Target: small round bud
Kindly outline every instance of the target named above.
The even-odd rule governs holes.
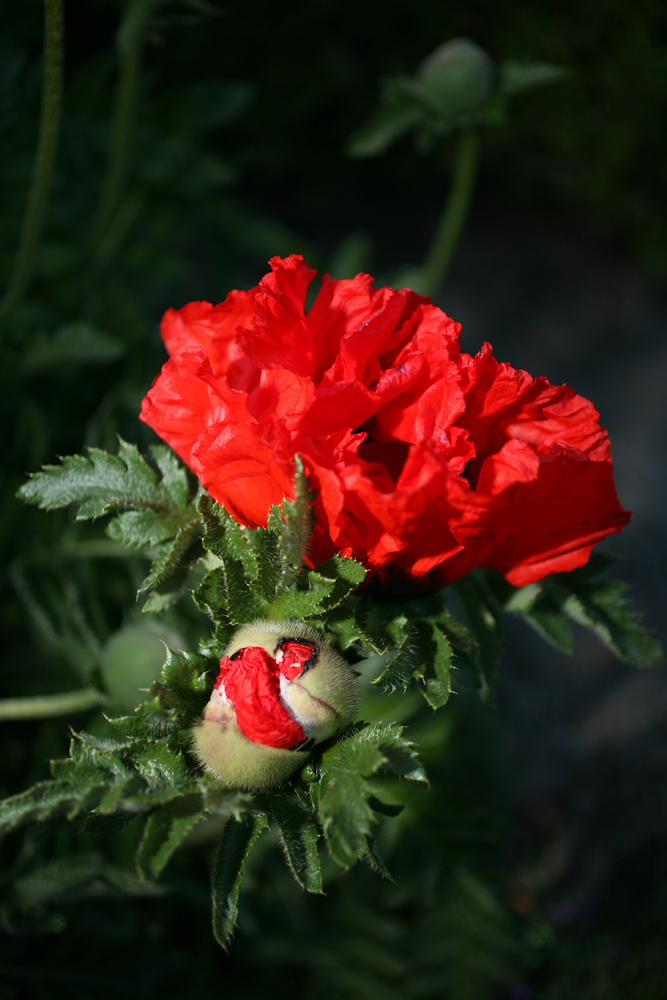
[[[344,659],[312,629],[298,621],[256,621],[238,630],[220,662],[220,672],[212,695],[201,720],[193,729],[193,750],[207,769],[226,785],[248,788],[266,788],[278,784],[306,762],[309,747],[328,738],[353,719],[359,696],[356,676]]]
[[[422,83],[438,101],[448,119],[455,120],[463,118],[477,110],[491,95],[493,87],[493,63],[485,51],[468,39],[458,38],[449,41],[440,46],[421,63],[417,75]]]

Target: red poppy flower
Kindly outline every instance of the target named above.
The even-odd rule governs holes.
[[[271,270],[252,291],[232,291],[222,304],[196,303],[165,313],[162,336],[171,356],[144,400],[141,417],[183,458],[212,496],[245,526],[265,526],[269,507],[293,496],[294,456],[298,454],[315,490],[316,525],[308,557],[315,566],[337,551],[362,561],[376,578],[389,581],[407,577],[430,587],[445,585],[480,565],[496,569],[517,586],[583,565],[597,541],[623,528],[631,515],[620,506],[615,491],[608,438],[591,403],[570,390],[495,361],[488,344],[474,357],[459,352],[459,325],[411,290],[374,289],[368,274],[337,282],[326,275],[310,310],[304,309],[308,287],[315,273],[298,255],[270,261]]]

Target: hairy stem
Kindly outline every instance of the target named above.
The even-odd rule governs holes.
[[[40,121],[36,153],[18,247],[8,285],[0,305],[0,320],[5,319],[20,299],[30,280],[43,222],[60,127],[62,100],[63,34],[63,11],[62,0],[44,0],[44,62]]]
[[[0,700],[0,721],[14,721],[54,717],[87,711],[105,703],[107,699],[101,692],[93,688],[83,688],[72,691],[49,695],[4,699]]]
[[[423,265],[421,294],[431,295],[436,292],[444,280],[462,232],[469,210],[477,171],[478,157],[478,138],[473,132],[464,132],[459,139],[451,185],[435,234]]]

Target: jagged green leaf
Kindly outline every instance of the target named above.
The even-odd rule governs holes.
[[[317,847],[320,835],[316,819],[311,807],[295,793],[287,791],[272,794],[269,799],[270,809],[279,827],[287,864],[299,885],[309,892],[318,893],[322,891],[322,878]]]
[[[423,683],[422,694],[430,706],[434,709],[444,706],[448,700],[451,692],[451,671],[453,655],[453,650],[450,642],[440,627],[434,622],[425,622],[426,627],[430,629],[425,652],[427,657],[421,679]]]
[[[572,652],[573,646],[573,637],[570,621],[561,604],[549,593],[542,593],[522,614],[525,620],[535,628],[543,638],[557,649],[568,654]]]
[[[210,694],[207,683],[208,670],[217,666],[216,662],[190,652],[176,652],[167,647],[165,661],[162,668],[160,681],[154,685],[153,691],[167,707],[174,707],[183,718],[185,723],[201,715]]]
[[[281,570],[279,589],[289,588],[298,575],[303,565],[303,555],[313,529],[313,516],[312,505],[315,495],[310,489],[300,458],[295,455],[295,497],[293,501],[284,500],[281,506],[273,506],[269,512],[267,528],[275,534],[279,541],[279,547]]]
[[[307,618],[321,613],[325,602],[335,587],[335,582],[322,576],[316,571],[309,571],[307,577],[308,589],[299,589],[293,587],[283,592],[281,596],[275,601],[272,607],[272,614],[280,618]]]
[[[375,724],[356,727],[322,755],[321,774],[317,804],[320,820],[330,853],[338,864],[346,868],[354,864],[359,854],[366,846],[366,838],[371,832],[375,810],[370,800],[376,801],[372,787],[367,779],[383,768],[413,780],[425,780],[425,775],[416,758],[414,747],[402,735],[402,728],[394,724]]]
[[[593,629],[607,647],[620,659],[636,667],[645,668],[659,665],[664,662],[664,653],[660,644],[647,629],[640,625],[640,615],[633,610],[631,602],[624,596],[628,586],[619,581],[593,580],[580,571],[573,571],[566,580],[559,576],[552,581],[554,595],[569,593],[563,602],[564,609],[572,619]]]
[[[389,881],[396,882],[380,856],[377,849],[374,839],[370,836],[366,836],[364,845],[359,849],[359,859],[368,866],[371,870],[380,875]]]
[[[149,509],[159,513],[171,513],[176,506],[169,489],[163,485],[158,474],[139,453],[137,447],[119,439],[118,455],[114,456],[98,448],[88,448],[88,457],[81,455],[63,456],[59,466],[48,465],[32,475],[20,488],[17,495],[23,500],[44,509],[54,509],[76,503],[80,504],[77,519],[95,518],[115,509]]]
[[[106,533],[113,540],[127,547],[137,547],[154,546],[176,535],[180,526],[180,519],[151,510],[140,510],[126,511],[118,515],[109,523]]]
[[[250,851],[260,835],[268,826],[268,819],[265,813],[257,811],[244,815],[240,820],[232,816],[226,822],[215,856],[212,878],[212,912],[214,937],[223,948],[227,945],[232,935],[238,911],[238,897],[246,861]]]
[[[201,794],[181,794],[156,810],[148,819],[136,855],[136,865],[138,874],[144,879],[157,878],[168,862],[173,853],[180,845],[188,834],[204,816]]]
[[[188,770],[182,753],[173,750],[162,740],[149,739],[146,746],[135,757],[133,763],[139,773],[151,788],[160,788],[172,786],[179,786],[188,780],[189,776]]]
[[[140,594],[153,589],[171,577],[179,570],[183,568],[184,562],[190,558],[190,550],[198,536],[199,527],[197,522],[190,520],[180,526],[175,537],[162,545],[158,554],[152,563],[151,570],[139,589]]]
[[[325,563],[318,566],[316,571],[318,578],[333,580],[334,586],[322,602],[324,611],[328,611],[340,605],[350,593],[358,587],[364,581],[367,572],[362,564],[353,559],[336,555]],[[307,576],[311,580],[311,572]]]
[[[64,816],[71,819],[93,807],[108,791],[113,780],[104,770],[67,760],[58,762],[62,765],[56,779],[36,784],[26,791],[0,802],[0,829],[6,832],[24,824]]]

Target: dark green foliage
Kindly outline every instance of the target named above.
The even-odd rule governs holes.
[[[373,786],[369,779],[382,769],[416,781],[426,781],[425,774],[417,760],[414,746],[402,736],[400,727],[391,724],[383,726],[375,725],[357,727],[322,755],[320,779],[317,785],[311,785],[311,794],[316,805],[328,847],[335,861],[345,869],[355,863],[360,853],[368,850],[366,838],[370,835],[375,811],[369,800],[373,798]]]
[[[258,838],[268,824],[266,815],[261,812],[251,812],[239,819],[231,816],[227,821],[215,857],[212,879],[213,919],[213,933],[220,946],[226,947],[231,937],[236,921],[238,909],[238,897],[245,864],[249,853]]]
[[[615,656],[633,666],[642,668],[655,666],[664,662],[664,654],[660,645],[647,629],[640,624],[641,616],[635,612],[626,596],[627,586],[619,581],[600,578],[601,574],[613,564],[613,560],[601,553],[593,553],[587,565],[579,569],[549,577],[540,583],[516,590],[492,573],[474,573],[482,592],[486,592],[491,607],[523,617],[553,645],[562,652],[572,652],[571,621],[592,629]]]

